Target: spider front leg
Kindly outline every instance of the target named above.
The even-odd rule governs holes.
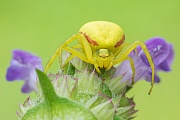
[[[152,60],[151,56],[145,44],[141,41],[136,40],[138,41],[136,41],[127,47],[120,53],[119,54],[117,57],[119,59],[115,60],[115,63],[113,64],[116,64],[123,61],[136,47],[140,45],[140,46],[144,52],[147,58],[149,63],[152,70],[152,76],[151,87],[148,93],[149,94],[151,94],[154,84],[154,77],[155,73],[154,64]]]
[[[72,54],[68,57],[67,58],[63,64],[62,66],[64,69],[64,67],[69,61],[75,57],[76,57],[76,56]],[[77,45],[72,47],[75,49],[79,49],[77,50],[81,49],[82,50],[83,49],[81,45]],[[59,64],[60,63],[62,62],[60,60],[63,58],[59,58]],[[61,57],[61,56],[60,55],[60,57]]]
[[[96,70],[100,75],[101,73],[101,72],[99,68],[99,65],[95,60],[94,65],[94,66]]]
[[[57,48],[55,52],[50,59],[45,68],[44,72],[47,73],[47,71],[50,67],[57,57],[58,56],[60,56],[59,60],[60,64],[60,67],[63,68],[62,63],[62,51],[63,49],[69,51],[71,53],[73,53],[73,55],[78,56],[83,60],[87,62],[87,60],[86,56],[83,55],[85,54],[83,54],[79,51],[73,48],[69,47],[66,46],[71,43],[73,41],[80,38],[80,36],[81,36],[83,35],[79,33],[72,36],[72,37],[65,41],[62,45]]]
[[[112,68],[114,64],[113,65],[114,56],[113,56],[110,61],[108,67],[106,68],[106,72],[107,71]]]
[[[100,75],[101,73],[101,72],[99,68],[100,67],[102,67],[102,65],[100,65],[98,61],[100,59],[96,59],[97,56],[98,55],[95,55],[96,57],[93,57],[93,54],[90,44],[85,37],[86,36],[82,36],[80,40],[82,45],[88,61],[88,63],[93,64],[96,70]]]

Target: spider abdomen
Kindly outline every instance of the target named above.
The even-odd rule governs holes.
[[[121,27],[114,23],[105,21],[95,21],[87,23],[81,27],[79,32],[80,32],[85,35],[85,36],[87,40],[90,44],[93,51],[95,51],[99,49],[107,49],[113,52],[115,51],[117,47],[121,45],[124,41],[124,33]]]

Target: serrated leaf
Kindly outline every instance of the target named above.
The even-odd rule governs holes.
[[[113,78],[109,80],[106,80],[105,83],[109,88],[113,94],[113,95],[117,95],[121,93],[122,93],[122,91],[126,88],[127,84],[127,82],[122,83],[121,81],[122,77],[122,76],[114,78]]]
[[[91,110],[99,120],[112,120],[115,113],[115,108],[114,108],[112,103],[110,99],[109,101],[107,101],[97,106],[92,109]]]

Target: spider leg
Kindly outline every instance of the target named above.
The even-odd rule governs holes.
[[[125,48],[131,44],[127,43],[122,43],[124,44],[120,45],[118,49],[114,52],[114,56],[116,56]]]
[[[132,71],[132,86],[134,84],[135,73],[136,73],[135,66],[134,66],[134,62],[132,58],[128,56],[124,59],[123,62],[124,60],[129,60]],[[110,63],[111,66],[108,67],[106,70],[106,71],[110,69],[110,67],[112,67],[113,64],[113,62]],[[117,59],[118,59],[118,58]],[[109,69],[108,68],[109,68]]]
[[[75,57],[77,56],[74,55],[70,55],[66,60],[62,66],[63,66],[63,69],[65,65],[66,67],[66,65],[69,61]]]
[[[77,56],[71,54],[66,60],[63,64],[62,67],[64,67],[69,61],[75,57]],[[77,48],[83,49],[81,45],[76,45],[72,47],[75,49],[79,49]],[[59,60],[61,59],[60,57]],[[60,61],[59,62],[60,64]]]
[[[63,50],[65,50],[69,52],[73,55],[79,58],[88,63],[93,64],[96,69],[98,73],[101,73],[99,69],[99,65],[97,61],[93,58],[92,54],[92,50],[90,44],[87,40],[83,34],[81,34],[81,35],[78,40],[79,40],[80,46],[83,48],[82,51],[77,50],[71,47],[66,46],[66,47],[63,48]],[[70,58],[69,59],[73,58],[73,56],[69,56],[72,57]]]
[[[152,70],[152,76],[151,87],[148,93],[149,94],[151,94],[154,84],[154,77],[155,73],[154,64],[152,60],[151,56],[145,44],[141,41],[138,40],[136,41],[135,42],[131,44],[127,47],[121,52],[118,54],[116,58],[118,59],[115,59],[113,64],[117,64],[117,63],[121,62],[126,59],[126,58],[131,52],[132,51],[138,46],[140,45],[145,54],[147,58],[149,63]]]
[[[128,46],[131,44],[127,43],[124,43],[120,46],[119,47],[116,51],[115,51],[113,56],[116,56]],[[113,63],[114,57],[112,57],[110,64],[107,66],[106,71],[107,71],[112,68],[112,67],[114,64],[113,65],[114,61]]]
[[[98,66],[97,62],[94,62],[94,66],[96,70],[100,75],[101,73],[101,72],[99,68],[99,64]]]
[[[47,73],[47,71],[50,67],[59,54],[59,47],[58,47],[48,62],[45,67],[44,73]]]
[[[84,35],[83,35],[80,40],[81,40],[83,48],[84,48],[84,51],[89,62],[89,63],[94,64],[94,60],[92,56],[92,50],[90,44],[87,40]]]
[[[134,84],[134,80],[136,71],[135,68],[133,59],[131,57],[127,56],[125,59],[129,60],[132,71],[132,86]]]
[[[106,72],[107,71],[112,68],[113,64],[113,62],[110,62],[109,66],[106,68]]]
[[[62,67],[62,49],[66,48],[67,45],[73,41],[79,38],[81,38],[79,37],[83,35],[80,33],[73,35],[72,37],[65,41],[62,45],[57,48],[55,52],[50,59],[45,68],[44,72],[46,73],[47,71],[50,67],[54,61],[57,57],[59,54],[60,56],[60,61],[59,59],[61,69]],[[79,54],[78,56],[79,56],[86,60],[87,61],[85,56],[80,52],[75,49],[71,48],[69,49],[74,49],[69,51],[73,51],[71,52],[76,51],[78,51],[74,53],[77,53],[74,55]]]
[[[80,40],[81,40],[82,45],[84,49],[84,51],[88,60],[88,64],[89,63],[93,64],[96,70],[100,75],[101,73],[101,72],[99,68],[100,67],[104,66],[103,65],[99,65],[99,62],[96,61],[99,61],[95,59],[97,58],[94,58],[92,54],[93,54],[90,44],[85,37],[86,36],[82,36]]]

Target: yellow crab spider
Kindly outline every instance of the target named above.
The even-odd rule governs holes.
[[[151,87],[149,91],[149,95],[151,93],[154,83],[154,64],[152,60],[151,56],[146,46],[143,42],[138,40],[131,44],[125,43],[125,38],[124,33],[120,26],[111,22],[103,21],[94,21],[87,23],[80,28],[79,33],[76,34],[71,37],[58,47],[56,51],[51,58],[45,68],[45,74],[57,56],[60,56],[59,63],[60,61],[60,66],[63,70],[63,68],[72,58],[77,57],[82,60],[88,63],[93,64],[97,72],[100,74],[101,72],[99,68],[104,68],[107,70],[111,69],[112,66],[119,63],[123,62],[125,60],[129,60],[132,70],[133,73],[132,78],[132,83],[134,83],[135,69],[133,61],[128,55],[138,46],[140,46],[146,55],[152,70],[152,78]],[[63,50],[67,51],[71,53],[70,57],[66,59],[66,60],[63,66],[62,63],[62,54]],[[68,46],[71,42],[77,40],[78,40],[78,45],[74,46]]]

